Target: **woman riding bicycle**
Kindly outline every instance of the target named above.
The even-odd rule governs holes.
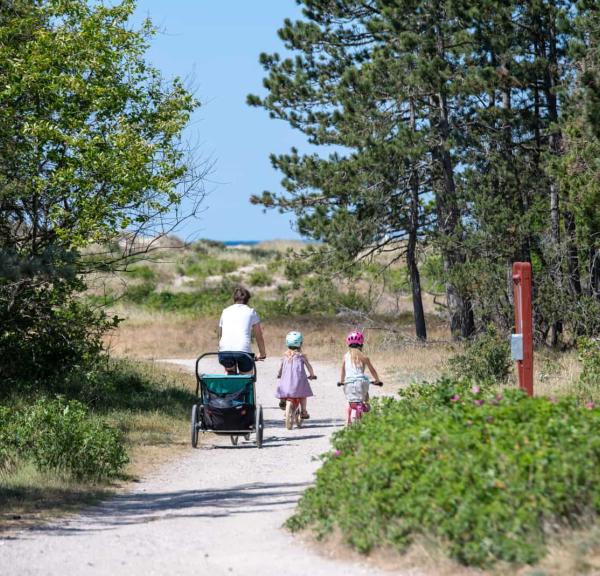
[[[248,306],[251,295],[247,288],[237,287],[233,295],[234,304],[224,309],[219,322],[219,333],[220,337],[218,358],[220,363],[225,369],[228,374],[241,374],[252,373],[253,367],[251,341],[254,334],[259,351],[259,356],[255,359],[260,360],[266,359],[266,350],[259,316],[254,309]]]

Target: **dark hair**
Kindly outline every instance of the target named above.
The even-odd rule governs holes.
[[[234,303],[238,303],[247,304],[251,297],[250,292],[246,288],[239,286],[234,290],[233,297]]]

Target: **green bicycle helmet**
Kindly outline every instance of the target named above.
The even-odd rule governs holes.
[[[289,347],[293,347],[297,348],[301,347],[303,341],[303,337],[301,333],[297,331],[290,331],[286,336],[286,345]]]

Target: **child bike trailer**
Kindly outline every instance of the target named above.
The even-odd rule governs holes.
[[[237,445],[240,436],[244,436],[246,440],[250,440],[251,434],[255,435],[256,446],[262,449],[264,424],[262,406],[256,404],[256,364],[252,355],[246,354],[252,361],[253,370],[251,374],[234,375],[201,373],[199,369],[201,360],[209,356],[217,356],[217,352],[203,353],[197,358],[195,372],[197,385],[196,390],[197,402],[192,406],[191,419],[191,443],[193,447],[197,447],[199,433],[210,432],[220,435],[229,435],[233,445]]]

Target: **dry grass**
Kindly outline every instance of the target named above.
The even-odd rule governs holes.
[[[13,468],[0,472],[0,533],[16,529],[27,528],[54,517],[78,511],[83,505],[88,505],[108,496],[114,492],[116,485],[91,486],[79,483],[66,476],[52,472],[39,471],[29,462],[18,462]]]
[[[59,516],[76,512],[84,506],[94,503],[135,482],[158,467],[178,457],[188,445],[189,427],[186,403],[185,414],[172,403],[163,409],[141,407],[134,409],[111,408],[106,414],[106,419],[124,433],[130,461],[120,481],[109,484],[87,484],[76,482],[67,475],[52,471],[40,471],[30,462],[18,461],[11,467],[0,472],[0,532],[29,527]],[[147,363],[138,365],[137,369],[147,378],[152,381],[157,393],[161,390],[177,388],[190,391],[195,389],[194,378],[179,368]]]
[[[138,359],[185,358],[197,357],[202,352],[217,350],[218,336],[217,320],[213,318],[199,318],[179,317],[172,315],[133,311],[128,319],[107,338],[107,345],[114,354]],[[375,329],[365,330],[367,341],[366,351],[372,359],[382,378],[393,384],[407,383],[415,379],[434,379],[445,370],[448,358],[455,352],[455,346],[446,342],[448,335],[443,325],[432,322],[430,328],[430,333],[434,343],[429,344],[415,343],[410,326],[399,326],[397,333]],[[310,359],[340,363],[346,351],[345,336],[353,326],[340,320],[320,318],[296,318],[289,322],[281,319],[263,324],[267,352],[269,356],[281,356],[285,350],[284,335],[291,330],[302,331],[305,341],[304,350]]]
[[[139,311],[132,309],[127,320],[106,339],[110,349],[117,355],[143,359],[174,358],[193,358],[203,352],[216,350],[218,345],[218,323],[216,318],[197,318]],[[447,326],[435,316],[429,319],[428,331],[430,340],[426,344],[415,341],[412,326],[408,323],[393,325],[394,331],[372,328],[365,330],[367,342],[365,350],[385,382],[395,385],[403,385],[413,381],[434,380],[447,371],[449,359],[462,350],[463,344],[451,342]],[[305,341],[304,350],[310,359],[340,363],[346,350],[345,335],[356,326],[343,319],[299,317],[290,321],[279,319],[262,323],[268,356],[281,356],[285,350],[284,335],[291,330],[302,331]],[[534,389],[537,395],[559,396],[569,393],[581,370],[576,351],[554,352],[541,349],[536,351],[534,365]]]
[[[463,566],[445,555],[439,543],[420,536],[404,554],[390,547],[377,549],[367,556],[348,548],[339,532],[335,531],[324,541],[317,541],[310,531],[305,531],[299,536],[302,541],[321,555],[333,559],[358,562],[393,573],[414,573],[425,576],[600,576],[600,527],[592,527],[568,532],[550,539],[547,556],[538,564],[519,567],[505,563],[498,563],[493,569],[487,570]]]

